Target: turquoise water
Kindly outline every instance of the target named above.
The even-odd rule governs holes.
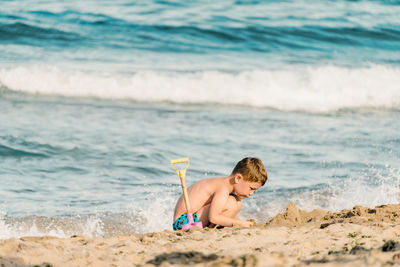
[[[4,1],[0,4],[0,128],[0,236],[45,235],[67,236],[77,234],[104,236],[170,229],[175,202],[180,194],[179,178],[170,168],[168,160],[188,155],[191,161],[187,179],[189,184],[204,178],[229,174],[237,161],[246,156],[257,156],[263,160],[269,174],[269,181],[253,197],[245,200],[240,218],[254,218],[263,222],[280,212],[292,201],[307,210],[318,208],[337,210],[358,205],[371,206],[399,202],[400,114],[400,31],[399,4],[394,1],[298,1],[228,1],[187,3],[183,1],[137,1],[133,3],[122,1],[60,1],[56,2]]]

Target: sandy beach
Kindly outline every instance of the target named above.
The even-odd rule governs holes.
[[[318,210],[307,212],[298,209],[295,204],[290,204],[285,213],[276,215],[273,219],[250,228],[194,229],[187,231],[167,231],[125,236],[117,236],[106,238],[88,238],[84,236],[72,236],[68,238],[42,237],[31,237],[13,238],[0,241],[0,266],[7,266],[170,266],[188,265],[209,266],[301,266],[305,265],[344,266],[375,266],[400,264],[400,247],[399,243],[400,227],[400,205],[386,205],[370,208],[357,206],[352,209],[335,213]]]

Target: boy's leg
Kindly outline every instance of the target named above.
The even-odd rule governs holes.
[[[242,206],[241,200],[234,195],[230,195],[226,203],[222,213],[224,215],[231,218],[236,218],[236,217]],[[209,222],[209,212],[210,204],[208,204],[200,209],[197,213],[199,219],[202,223],[204,227],[214,227],[215,225]]]
[[[236,218],[236,217],[240,210],[242,206],[242,203],[240,199],[235,195],[230,195],[228,199],[227,203],[223,212],[222,211],[223,215],[224,215],[231,218]]]

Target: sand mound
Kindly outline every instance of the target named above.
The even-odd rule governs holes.
[[[212,267],[221,266],[261,267],[268,266],[367,266],[385,266],[400,265],[400,205],[387,205],[370,208],[357,206],[352,209],[335,212],[316,210],[309,212],[298,209],[295,204],[289,204],[285,213],[279,214],[265,225],[261,224],[249,228],[237,227],[218,229],[204,229],[194,228],[187,231],[176,231],[166,230],[162,232],[93,238],[75,235],[68,238],[42,237],[28,237],[4,239],[0,240],[0,266],[10,267],[19,266],[23,267],[34,266],[63,266],[67,267],[86,266],[104,267],[115,266],[121,267],[144,266],[187,266],[187,265]]]
[[[327,212],[322,210],[316,209],[310,212],[305,211],[298,209],[294,202],[288,205],[285,213],[277,215],[267,223],[267,225],[276,226],[300,226],[313,223],[315,224],[319,224],[322,229],[333,223],[342,223],[371,224],[378,222],[383,222],[396,223],[400,222],[400,204],[394,204],[377,206],[374,208],[369,208],[360,206],[356,206],[350,210],[345,209],[339,212]]]

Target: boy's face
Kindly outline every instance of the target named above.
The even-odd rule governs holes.
[[[253,195],[255,191],[261,187],[262,186],[261,183],[257,182],[253,182],[245,181],[242,175],[239,174],[237,177],[235,177],[234,191],[239,198],[241,199],[246,198]]]

